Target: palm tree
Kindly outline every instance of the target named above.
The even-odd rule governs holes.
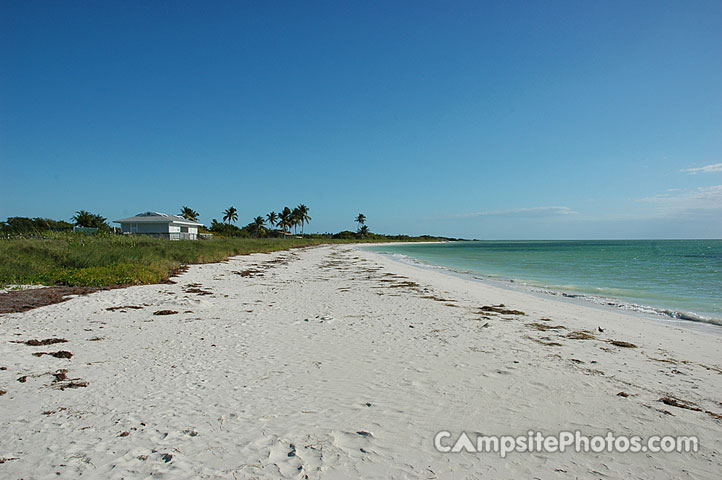
[[[93,214],[89,212],[84,210],[76,211],[76,215],[72,217],[72,219],[76,225],[82,227],[97,228],[105,230],[109,229],[110,227],[106,222],[108,219],[97,214]]]
[[[298,226],[301,222],[301,215],[300,211],[298,207],[293,209],[291,216],[291,220],[293,225],[294,231],[294,233],[297,233],[297,228]]]
[[[223,220],[227,223],[234,222],[238,220],[237,209],[232,206],[230,207],[224,211],[224,215]]]
[[[279,220],[277,225],[282,228],[285,233],[292,225],[292,212],[289,207],[285,207],[279,214]]]
[[[311,218],[308,214],[309,213],[309,209],[306,205],[302,204],[300,204],[297,208],[299,215],[300,225],[301,223],[302,234],[303,236],[304,230],[304,224],[310,222]]]
[[[363,238],[365,236],[369,233],[369,229],[367,225],[362,225],[359,230],[359,232]]]
[[[187,206],[183,206],[180,213],[181,216],[186,219],[195,222],[197,222],[199,214],[199,213]]]
[[[361,213],[359,213],[355,220],[355,222],[359,224],[359,232],[365,223],[366,219],[365,215]]]
[[[272,211],[266,215],[266,217],[270,226],[273,227],[277,225],[278,219],[277,215],[275,211]]]
[[[260,233],[264,231],[265,219],[261,216],[256,216],[251,225],[253,230],[256,237],[258,237]]]
[[[89,212],[84,210],[76,211],[76,215],[72,217],[72,221],[73,220],[77,226],[84,227],[91,227],[94,219],[94,215]]]

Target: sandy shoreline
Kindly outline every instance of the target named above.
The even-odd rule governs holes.
[[[34,310],[0,315],[0,391],[0,423],[2,430],[0,478],[88,477],[93,478],[279,478],[477,478],[715,478],[722,469],[722,403],[722,372],[719,335],[489,285],[411,266],[345,244],[237,257],[223,263],[192,266],[171,285],[150,285],[98,292]],[[577,429],[586,434],[698,435],[699,453],[644,454],[592,453],[514,453],[504,459],[494,454],[441,454],[434,449],[433,436],[440,430],[520,435],[531,429],[551,433]],[[36,347],[14,342],[52,338],[67,339],[64,343]],[[524,313],[504,314],[480,308],[501,304]],[[662,397],[675,397],[698,411],[659,402]],[[70,359],[32,353],[70,351]],[[638,348],[626,348],[609,342],[628,342]]]

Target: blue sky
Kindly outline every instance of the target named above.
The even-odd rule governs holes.
[[[68,218],[81,208],[115,219],[152,209],[176,214],[183,204],[196,209],[207,224],[231,204],[239,210],[239,225],[259,214],[304,202],[311,210],[310,232],[353,229],[355,214],[365,212],[372,231],[491,238],[722,238],[722,2],[397,2],[131,2],[34,2],[0,3],[0,216]]]

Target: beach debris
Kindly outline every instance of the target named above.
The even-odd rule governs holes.
[[[566,327],[562,325],[548,325],[536,322],[526,324],[527,327],[533,328],[540,331],[555,330],[562,329],[566,329]]]
[[[2,366],[0,367],[0,371],[4,371],[8,369],[6,368],[8,367]]]
[[[526,315],[525,312],[518,310],[510,309],[506,308],[505,304],[500,304],[496,305],[491,305],[483,306],[479,309],[483,312],[492,312],[501,314],[512,315]]]
[[[172,454],[168,453],[165,453],[161,454],[161,461],[162,459],[165,463],[169,463],[172,460],[173,456]]]
[[[20,459],[16,457],[1,457],[0,460],[0,464],[3,464],[9,461],[16,460]]]
[[[68,339],[58,338],[51,338],[42,340],[33,339],[25,341],[16,341],[13,343],[19,343],[24,344],[30,346],[43,346],[55,344],[68,342]]]
[[[200,295],[212,295],[213,293],[212,291],[204,290],[200,288],[196,287],[191,287],[193,288],[187,288],[183,291],[186,293],[190,293]]]
[[[130,435],[130,432],[129,431],[125,431],[121,433],[117,436],[120,437],[126,437]]]
[[[89,339],[86,341],[100,341],[106,339],[106,337],[103,337],[97,336]]]
[[[64,383],[60,383],[56,384],[55,388],[63,391],[66,389],[73,389],[77,388],[86,387],[90,384],[86,381],[76,380],[71,380]]]
[[[290,450],[287,455],[289,458],[297,456],[296,455],[296,449],[295,445],[291,443],[289,446]]]
[[[61,407],[56,410],[47,410],[42,412],[43,415],[49,416],[59,412],[67,410],[67,408],[65,407]]]
[[[261,276],[263,275],[263,271],[258,269],[250,268],[248,268],[248,269],[240,271],[232,271],[231,273],[238,275],[242,277],[250,277]]]
[[[541,319],[540,317],[540,321],[548,321],[546,322],[552,321],[551,318],[546,317],[542,317]]]
[[[17,379],[17,381],[20,383],[26,383],[27,379],[27,376],[22,376]]]
[[[488,328],[490,325],[489,321],[488,323],[487,321],[485,324],[480,327],[481,328]]]
[[[546,341],[541,339],[529,337],[525,337],[528,338],[540,344],[547,346],[564,346],[560,343],[555,341]]]
[[[598,332],[600,333],[604,333],[604,329],[602,329],[602,328],[598,326]]]
[[[615,340],[610,340],[609,343],[615,346],[621,347],[624,348],[637,348],[637,345],[628,342]]]
[[[125,306],[115,306],[106,308],[107,311],[128,310],[126,309],[141,309],[144,307],[142,306],[131,305],[127,305]]]
[[[690,410],[695,411],[702,411],[702,409],[697,406],[693,403],[688,401],[681,400],[670,396],[660,397],[659,401],[667,405]]]
[[[417,283],[413,281],[404,281],[395,283],[389,285],[389,288],[417,288],[421,286]]]
[[[566,337],[572,339],[581,340],[596,339],[596,337],[592,334],[588,332],[584,331],[573,331],[566,335]]]
[[[452,302],[455,300],[452,300],[441,297],[434,295],[426,295],[419,297],[423,299],[428,299],[444,303]]]
[[[365,406],[370,407],[372,406],[372,403],[368,402],[367,403],[366,401]]]
[[[621,391],[617,393],[617,396],[624,397],[629,397],[629,394],[623,391]]]
[[[7,392],[6,390],[5,390],[0,390],[0,396],[2,396],[8,393]]]
[[[52,356],[56,358],[63,358],[68,359],[72,358],[73,354],[71,352],[67,351],[60,351],[56,352],[37,352],[33,353],[33,356],[40,357],[45,356],[43,355],[48,355]]]
[[[22,312],[44,306],[66,301],[76,297],[101,290],[107,290],[120,287],[120,284],[115,286],[97,287],[82,287],[58,286],[39,288],[32,288],[6,292],[0,295],[0,314]]]
[[[80,388],[88,387],[89,383],[78,378],[73,379],[69,379],[67,375],[68,371],[67,369],[59,369],[53,374],[52,374],[55,378],[52,383],[54,388],[61,390]]]
[[[357,434],[363,437],[373,437],[373,436],[370,432],[361,430],[356,432]]]
[[[153,315],[169,315],[176,314],[179,312],[172,310],[159,310],[155,312],[154,311]]]

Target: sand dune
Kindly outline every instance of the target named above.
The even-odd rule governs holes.
[[[718,478],[722,463],[722,376],[719,334],[584,305],[499,288],[402,264],[352,246],[325,247],[237,257],[223,263],[192,266],[171,285],[152,285],[98,292],[30,311],[0,315],[0,418],[0,478],[253,478]],[[438,431],[518,435],[534,429],[549,433],[578,429],[586,434],[697,435],[701,445],[698,453],[512,453],[504,459],[492,453],[439,453],[432,442]],[[20,342],[47,339],[68,341],[35,346]],[[71,352],[71,357],[34,354]],[[669,396],[680,404],[659,401]]]

